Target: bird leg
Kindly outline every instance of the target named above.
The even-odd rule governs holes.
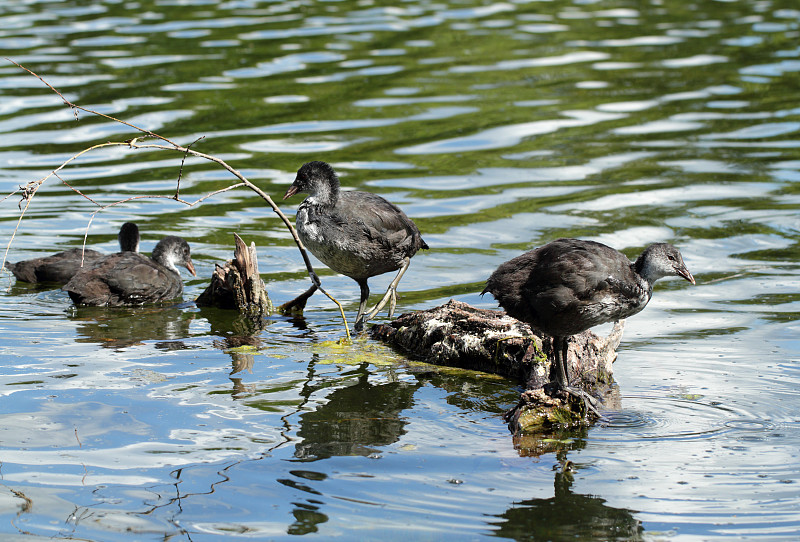
[[[389,317],[393,316],[396,305],[397,293],[396,289],[400,281],[410,264],[410,258],[406,257],[396,276],[389,285],[385,294],[381,300],[374,308],[370,310],[364,321],[366,321],[372,318],[390,301]]]
[[[556,376],[556,380],[561,389],[569,388],[569,380],[566,367],[568,351],[568,341],[563,337],[554,337],[553,342],[553,348],[556,359],[557,371]]]
[[[567,366],[568,342],[565,337],[554,337],[553,342],[553,348],[556,359],[557,370],[556,375],[556,383],[559,388],[568,394],[583,400],[585,406],[587,410],[595,414],[598,418],[603,419],[603,415],[599,412],[600,404],[597,400],[584,390],[570,386],[569,382]]]
[[[360,304],[354,326],[355,331],[361,331],[363,328],[364,322],[373,316],[371,315],[364,319],[364,315],[370,291],[366,279],[357,281],[360,287]]]

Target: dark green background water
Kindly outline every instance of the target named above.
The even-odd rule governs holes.
[[[296,535],[363,540],[627,540],[792,539],[800,536],[799,268],[800,240],[800,11],[794,1],[387,2],[359,1],[4,2],[0,8],[0,51],[38,73],[75,103],[156,131],[192,148],[223,158],[278,201],[302,162],[319,158],[335,165],[345,186],[382,193],[415,219],[431,249],[416,256],[400,287],[399,312],[436,306],[451,297],[493,309],[493,300],[477,296],[487,275],[501,262],[560,235],[602,240],[634,257],[648,242],[669,241],[679,246],[699,283],[661,282],[648,309],[628,322],[615,369],[623,403],[606,424],[562,434],[562,452],[535,456],[535,443],[514,443],[500,415],[518,399],[518,383],[487,375],[415,365],[372,341],[337,348],[343,330],[335,308],[324,296],[313,297],[303,320],[276,316],[255,332],[225,312],[197,309],[191,301],[205,288],[215,264],[231,257],[233,231],[258,246],[261,269],[274,302],[285,302],[309,285],[301,258],[282,224],[257,196],[246,190],[226,192],[192,209],[164,199],[135,200],[100,212],[89,229],[88,244],[111,253],[122,221],[138,222],[146,252],[166,233],[189,239],[199,276],[186,281],[185,303],[173,308],[74,309],[64,292],[27,287],[5,274],[0,305],[0,531],[2,537],[107,540],[289,539]],[[137,134],[115,122],[72,112],[38,80],[8,62],[0,65],[0,187],[5,194],[40,178],[89,145],[129,139]],[[136,195],[172,195],[181,163],[180,155],[111,147],[87,153],[59,176],[103,205]],[[31,203],[7,257],[14,261],[81,244],[94,205],[51,178]],[[190,159],[183,170],[181,194],[190,201],[235,181],[213,163]],[[317,264],[325,286],[355,315],[359,288]],[[19,218],[18,194],[0,204],[0,238],[9,243]],[[560,474],[565,458],[576,465],[573,475]],[[389,276],[372,281],[373,292],[386,287]],[[297,200],[280,205],[291,215]]]

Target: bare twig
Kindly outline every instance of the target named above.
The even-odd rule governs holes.
[[[93,203],[98,206],[103,206],[94,200],[89,196],[84,193],[78,189],[72,186],[56,173],[53,174],[66,186],[75,192],[82,197]]]
[[[11,493],[18,498],[22,499],[25,502],[18,513],[18,515],[25,512],[30,512],[33,507],[33,501],[22,492],[9,487]]]
[[[176,201],[179,197],[180,191],[180,183],[182,178],[184,165],[185,165],[186,157],[189,153],[184,153],[181,162],[180,168],[178,174],[176,185],[175,197]],[[206,136],[201,136],[191,143],[185,148],[189,149],[193,145],[205,137]]]
[[[91,215],[84,236],[84,250],[87,241],[89,229],[97,213],[116,205],[138,199],[158,198],[163,199],[170,199],[191,207],[214,195],[244,186],[258,194],[275,212],[289,231],[300,252],[313,286],[300,296],[304,303],[309,295],[318,289],[337,306],[344,323],[348,342],[350,338],[349,327],[342,305],[322,287],[321,282],[314,270],[309,257],[293,225],[268,194],[247,179],[237,170],[219,158],[189,148],[201,138],[199,138],[186,147],[180,145],[165,137],[122,120],[72,103],[60,92],[43,78],[24,66],[10,59],[5,59],[37,78],[60,97],[75,113],[77,119],[77,111],[81,111],[125,125],[147,136],[161,141],[167,144],[140,144],[138,136],[123,142],[108,142],[92,146],[71,157],[41,179],[19,187],[23,194],[19,205],[25,204],[3,257],[3,266],[20,225],[23,217],[37,191],[50,177],[54,176],[76,193],[99,207]],[[174,196],[143,195],[131,197],[105,205],[102,205],[69,184],[57,173],[84,154],[103,147],[123,145],[133,149],[150,149],[175,151],[183,154]],[[216,163],[236,177],[240,182],[207,194],[192,202],[180,199],[180,182],[182,178],[184,164],[187,156],[193,156]],[[2,201],[19,191],[14,191],[0,201]]]
[[[7,60],[37,78],[41,81],[61,98],[65,104],[71,108],[75,112],[77,121],[77,111],[83,111],[127,126],[154,138],[167,142],[176,146],[177,144],[166,138],[155,133],[114,117],[79,106],[67,100],[65,96],[43,78],[29,69],[11,59],[6,57]]]
[[[35,195],[46,180],[53,176],[58,177],[58,172],[81,156],[95,149],[115,145],[119,145],[119,143],[106,143],[93,146],[83,150],[71,157],[41,179],[35,181],[31,181],[24,186],[19,187],[23,191],[20,207],[24,201],[25,205],[24,209],[21,208],[21,213],[11,237],[4,252],[1,268],[4,267],[7,256],[23,218],[27,210]]]

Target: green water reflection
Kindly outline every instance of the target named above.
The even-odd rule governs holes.
[[[0,305],[1,511],[4,536],[105,540],[339,537],[372,540],[473,540],[795,539],[797,535],[798,359],[800,116],[796,90],[800,71],[800,12],[790,0],[665,2],[580,1],[427,3],[159,0],[108,2],[8,2],[0,6],[0,46],[4,54],[41,75],[75,104],[136,124],[228,162],[278,201],[303,162],[317,158],[334,164],[345,186],[382,193],[416,221],[432,250],[417,255],[400,286],[398,312],[431,307],[453,298],[491,309],[495,303],[478,295],[488,274],[504,260],[561,235],[597,239],[634,256],[650,241],[678,244],[699,285],[664,281],[647,310],[628,322],[616,372],[623,404],[603,425],[548,436],[512,439],[500,415],[517,401],[520,384],[494,376],[422,366],[365,339],[343,350],[339,314],[324,296],[313,297],[303,318],[279,316],[254,324],[227,312],[194,307],[216,264],[230,258],[232,231],[257,244],[263,278],[278,305],[309,286],[304,265],[283,225],[254,193],[229,191],[192,208],[164,199],[134,200],[99,212],[87,234],[88,245],[112,253],[121,222],[138,222],[146,253],[167,233],[188,238],[199,276],[187,281],[183,302],[168,307],[115,310],[74,308],[62,291],[6,282]],[[0,68],[0,181],[5,195],[44,175],[90,145],[130,139],[136,132],[106,118],[72,111],[38,80],[8,62]],[[133,195],[174,195],[182,155],[117,147],[97,148],[58,174],[102,206]],[[80,245],[95,205],[52,177],[34,197],[8,254],[12,261]],[[191,201],[234,182],[228,171],[192,157],[182,167],[180,193]],[[325,286],[354,314],[359,294],[353,282],[315,263]],[[18,194],[0,204],[0,237],[10,241],[19,220]]]

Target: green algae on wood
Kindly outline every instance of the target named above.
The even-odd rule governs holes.
[[[519,404],[506,414],[505,418],[512,432],[536,430],[555,425],[572,425],[586,422],[587,415],[584,403],[561,392],[552,392],[550,384],[550,361],[553,357],[552,338],[534,333],[528,325],[506,315],[503,311],[479,309],[462,302],[451,300],[444,305],[423,311],[404,314],[390,323],[374,325],[370,329],[370,335],[374,338],[395,346],[414,359],[437,365],[443,365],[498,374],[515,379],[523,383],[526,389],[521,395]],[[566,362],[573,386],[583,389],[606,403],[613,397],[615,390],[612,365],[616,357],[616,349],[621,339],[623,326],[621,322],[615,325],[608,337],[601,337],[590,331],[583,332],[570,338]]]

